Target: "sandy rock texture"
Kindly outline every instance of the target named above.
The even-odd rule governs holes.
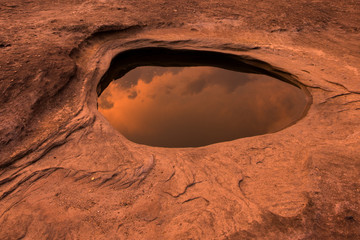
[[[360,5],[358,0],[300,0],[296,1],[274,0],[259,1],[237,0],[127,0],[121,1],[101,0],[51,0],[0,1],[0,239],[360,239]],[[261,60],[296,77],[311,95],[311,104],[306,116],[293,125],[279,132],[196,148],[171,149],[144,146],[130,142],[112,128],[96,108],[97,86],[114,56],[123,51],[143,47],[161,47],[215,51],[224,52]]]

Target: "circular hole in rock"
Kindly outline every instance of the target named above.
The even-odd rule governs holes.
[[[197,147],[240,138],[276,132],[294,123],[304,115],[308,105],[308,96],[289,74],[278,70],[263,62],[223,53],[186,50],[174,50],[162,48],[144,48],[121,53],[114,58],[109,68],[98,85],[98,108],[112,126],[133,142],[152,146],[169,147]]]

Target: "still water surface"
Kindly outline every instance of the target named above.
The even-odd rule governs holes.
[[[152,146],[171,147],[197,147],[219,142],[278,131],[302,117],[307,104],[305,95],[302,90],[280,80],[264,75],[237,72],[214,67],[148,67],[138,67],[128,73],[123,77],[111,83],[104,91],[98,99],[98,108],[111,125],[131,141]]]

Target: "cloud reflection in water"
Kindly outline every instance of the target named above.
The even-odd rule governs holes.
[[[194,147],[207,145],[213,143],[272,132],[279,130],[302,116],[306,103],[305,95],[300,89],[276,79],[264,75],[241,73],[213,67],[138,67],[112,83],[108,86],[99,98],[99,110],[108,120],[110,124],[130,140],[135,142],[153,146],[174,147]]]

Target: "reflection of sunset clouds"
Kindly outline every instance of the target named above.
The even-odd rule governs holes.
[[[306,102],[301,90],[275,79],[263,75],[247,74],[209,67],[168,68],[156,67],[139,67],[125,75],[126,84],[122,83],[123,78],[112,83],[103,93],[99,99],[99,110],[109,121],[113,126],[129,139],[135,142],[158,146],[197,146],[275,131],[285,126],[300,117],[305,106]]]

